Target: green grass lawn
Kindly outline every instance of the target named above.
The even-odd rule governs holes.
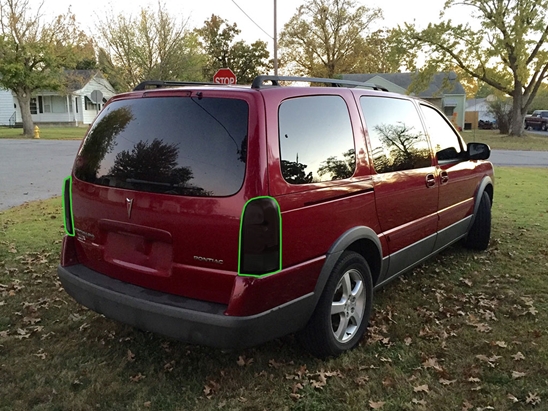
[[[545,236],[548,231],[548,169],[497,168],[493,213],[492,244],[486,252],[471,252],[456,245],[376,293],[369,335],[358,348],[335,359],[321,361],[306,354],[291,335],[252,349],[234,352],[189,345],[138,330],[110,320],[78,305],[64,292],[55,274],[63,232],[60,198],[32,203],[0,212],[0,410],[330,410],[497,410],[547,410],[548,398],[548,243]]]
[[[40,139],[82,139],[87,131],[87,127],[54,127],[40,126]],[[0,127],[0,139],[28,139],[28,137],[23,136],[23,128],[14,128]]]
[[[460,132],[466,142],[480,142],[488,144],[492,149],[505,150],[515,150],[538,151],[548,151],[548,134],[537,134],[525,132],[525,134],[521,137],[511,137],[507,135],[500,135],[498,130],[473,130]]]

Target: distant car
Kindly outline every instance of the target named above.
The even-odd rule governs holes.
[[[479,120],[478,124],[478,128],[481,129],[492,129],[496,128],[496,123],[492,121],[486,120]]]
[[[535,110],[531,116],[526,116],[524,121],[526,129],[531,130],[535,130],[548,131],[548,110]]]
[[[71,176],[65,181],[64,198],[66,231],[58,274],[67,292],[83,305],[116,320],[191,343],[224,348],[245,348],[294,332],[312,354],[321,357],[337,355],[356,346],[366,331],[372,307],[373,291],[460,239],[471,249],[487,249],[490,237],[494,180],[489,147],[481,143],[466,144],[442,112],[426,101],[385,91],[377,86],[342,80],[293,77],[258,76],[250,87],[149,82],[111,99],[90,128],[77,155]],[[337,87],[282,86],[286,82],[326,83]]]

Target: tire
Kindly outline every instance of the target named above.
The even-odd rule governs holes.
[[[547,126],[544,122],[541,126],[541,131],[545,131],[547,130]]]
[[[310,353],[319,358],[325,358],[331,356],[337,356],[344,352],[353,348],[359,343],[368,325],[372,306],[373,289],[371,272],[365,259],[358,253],[345,251],[333,269],[314,312],[305,328],[297,336],[303,345]]]
[[[485,192],[483,192],[474,222],[467,235],[464,241],[465,247],[476,250],[483,250],[487,249],[490,240],[491,224],[491,201],[489,195]]]

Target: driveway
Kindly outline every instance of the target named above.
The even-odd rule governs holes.
[[[38,140],[18,140],[0,139],[0,211],[32,200],[45,199],[62,194],[62,182],[70,173],[80,141]],[[495,166],[548,167],[548,152],[518,151],[492,150],[491,160]]]
[[[62,194],[62,181],[70,174],[76,153],[82,141],[32,140],[20,140],[0,139],[0,211],[29,201],[48,198]]]

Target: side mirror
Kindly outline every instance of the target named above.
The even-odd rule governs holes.
[[[491,151],[489,145],[482,143],[467,143],[467,148],[468,160],[487,160],[490,156]]]

